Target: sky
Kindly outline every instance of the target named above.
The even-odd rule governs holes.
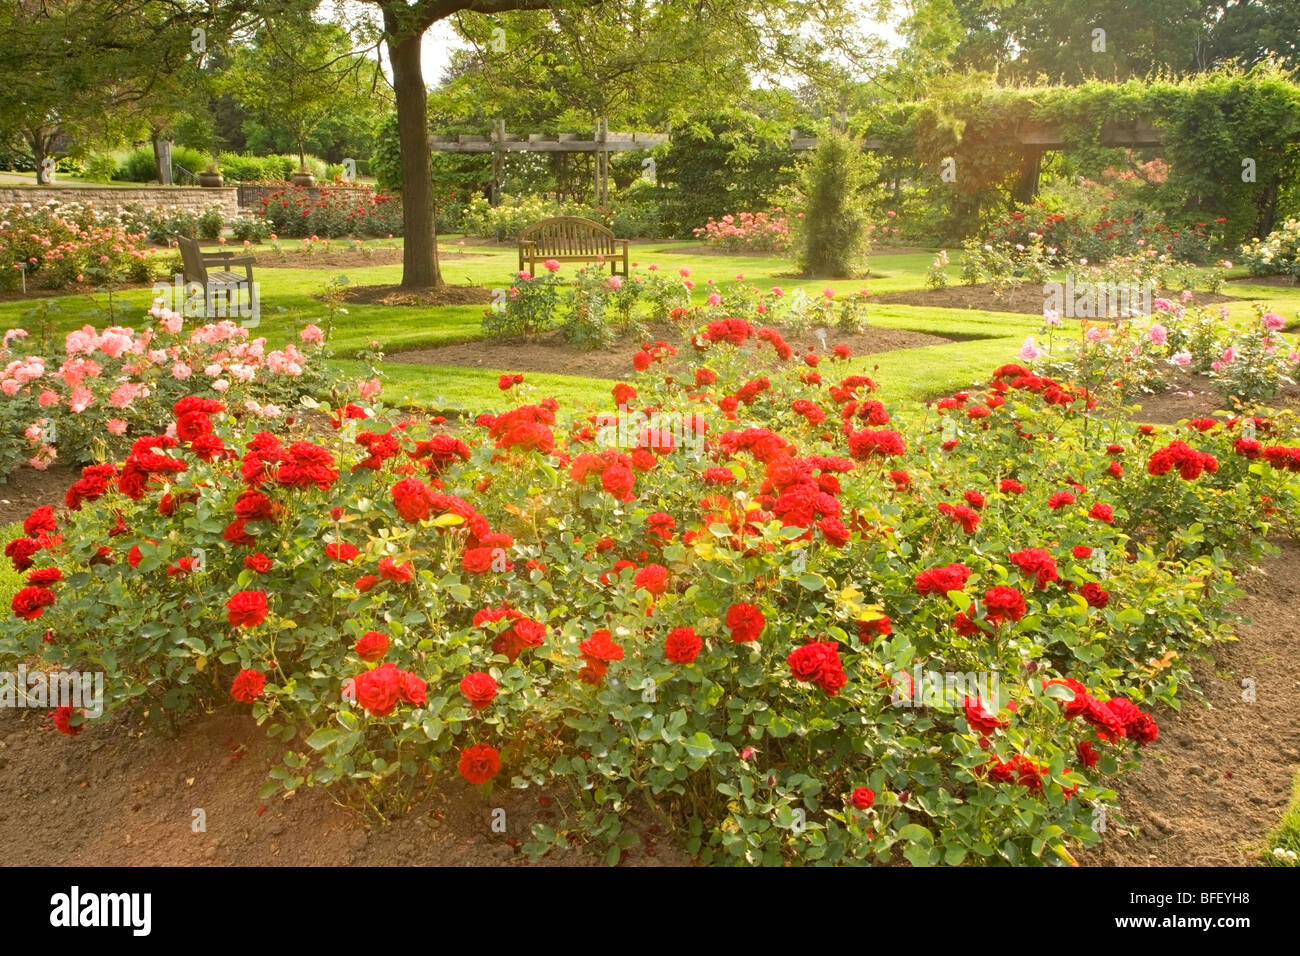
[[[453,50],[464,45],[458,39],[449,21],[441,21],[433,25],[424,36],[422,46],[422,65],[425,82],[431,87],[438,84],[450,59]],[[881,23],[865,16],[859,19],[863,32],[880,36],[893,48],[901,44],[901,39],[890,23]],[[328,0],[322,6],[322,11],[328,18],[331,7],[337,5],[346,11],[346,17],[350,19],[363,15],[374,13],[374,8],[347,0]],[[386,50],[382,57],[386,74],[389,76]]]

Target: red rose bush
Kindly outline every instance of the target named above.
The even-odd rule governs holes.
[[[610,399],[692,423],[698,442],[639,436],[611,444],[596,411],[569,412],[512,378],[498,411],[459,423],[352,405],[334,414],[354,426],[323,439],[243,417],[206,392],[181,397],[155,433],[138,436],[122,459],[86,467],[61,509],[36,509],[4,553],[26,579],[0,632],[0,653],[106,670],[106,708],[182,717],[218,702],[245,708],[291,748],[270,787],[334,785],[390,810],[403,808],[427,769],[474,787],[553,787],[570,794],[569,828],[617,849],[630,844],[621,820],[639,799],[654,801],[680,822],[688,849],[704,862],[1062,863],[1096,838],[1095,817],[1113,798],[1111,782],[1159,732],[1153,711],[1189,681],[1188,658],[1231,631],[1223,609],[1236,594],[1234,571],[1261,553],[1265,533],[1293,526],[1300,509],[1300,444],[1294,419],[1257,412],[1207,430],[1098,421],[1086,390],[1005,365],[983,384],[926,406],[869,400],[876,388],[841,347],[813,363],[739,319],[718,336],[692,335],[677,351],[700,370],[684,377],[662,371],[672,350],[647,343],[646,371]],[[538,826],[526,850],[534,857],[568,845],[569,832]],[[754,349],[772,365],[754,379]]]

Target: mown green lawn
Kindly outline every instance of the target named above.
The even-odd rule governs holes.
[[[1041,321],[1032,316],[998,312],[880,304],[870,308],[870,322],[879,326],[924,332],[958,339],[953,344],[864,356],[852,362],[853,371],[873,371],[886,397],[896,400],[925,398],[981,380],[995,365],[1014,359],[1025,337],[1038,334]],[[767,256],[702,255],[698,243],[663,241],[634,244],[632,259],[643,268],[653,263],[666,272],[688,267],[696,284],[695,301],[702,303],[709,291],[708,280],[724,286],[741,277],[762,287],[780,286],[787,294],[800,287],[814,295],[829,287],[840,297],[865,287],[876,293],[922,289],[932,254],[875,255],[868,280],[825,281],[795,278],[791,261]],[[346,314],[338,315],[331,344],[337,367],[359,379],[364,370],[353,356],[374,340],[389,354],[424,346],[470,341],[481,337],[482,306],[406,307],[346,304]],[[317,297],[335,275],[345,275],[349,285],[396,284],[401,280],[401,265],[380,265],[338,270],[323,265],[312,268],[261,268],[254,272],[260,285],[262,319],[257,331],[274,347],[292,339],[309,322],[323,324],[327,309]],[[495,379],[505,370],[409,365],[389,361],[384,365],[388,401],[480,411],[500,405]],[[36,333],[44,322],[57,336],[85,324],[133,324],[152,302],[152,290],[138,289],[113,294],[98,293],[0,303],[0,326],[23,326]],[[517,266],[514,246],[492,245],[450,236],[441,238],[442,251],[469,255],[442,262],[447,282],[496,288],[507,286]],[[530,381],[568,406],[604,405],[608,398],[609,382],[581,377],[529,374]],[[1292,321],[1300,317],[1300,289],[1250,285],[1230,287],[1231,293],[1259,299]],[[1231,321],[1245,320],[1254,314],[1250,301],[1232,303]],[[276,256],[273,248],[265,243],[250,250],[267,262]],[[400,239],[367,242],[370,247],[401,247]],[[948,271],[951,283],[959,281],[959,253]],[[296,239],[279,243],[287,250],[302,246]],[[334,248],[347,247],[346,241],[334,241]]]

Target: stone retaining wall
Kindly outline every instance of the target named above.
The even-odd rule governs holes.
[[[112,208],[119,205],[138,204],[148,209],[179,207],[201,211],[215,204],[223,206],[223,217],[228,221],[240,213],[239,189],[233,186],[214,188],[190,187],[156,187],[128,188],[65,186],[49,187],[0,187],[0,208],[26,203],[42,205],[53,199],[65,203],[71,202],[88,203],[101,208]]]

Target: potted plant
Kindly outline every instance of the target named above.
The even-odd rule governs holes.
[[[305,164],[305,159],[300,157],[300,168],[292,174],[291,180],[293,184],[301,186],[313,186],[316,182],[313,174],[307,168]]]
[[[199,185],[202,187],[220,187],[224,185],[224,180],[217,163],[213,159],[203,171],[198,174]]]

